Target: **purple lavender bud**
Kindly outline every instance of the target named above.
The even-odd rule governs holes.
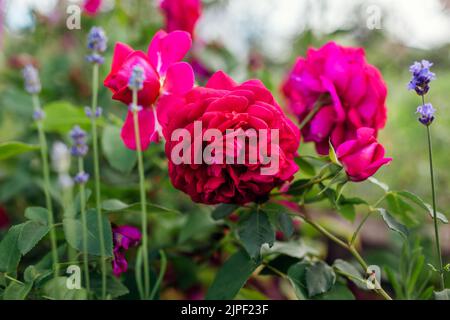
[[[435,74],[429,70],[434,64],[426,60],[422,60],[421,62],[414,62],[414,64],[410,66],[409,70],[412,74],[412,78],[408,85],[408,90],[415,90],[418,95],[422,96],[428,93],[430,88],[429,83],[436,78]]]
[[[139,65],[135,65],[132,70],[132,73],[129,79],[128,87],[132,90],[140,90],[143,88],[143,84],[146,79],[143,67]]]
[[[89,179],[89,174],[85,172],[78,172],[74,178],[75,183],[80,184],[85,184]]]
[[[92,111],[90,107],[87,106],[84,108],[86,116],[89,118],[93,117],[92,116]]]
[[[74,127],[70,132],[70,137],[72,140],[73,144],[71,148],[71,152],[72,156],[77,157],[85,157],[89,149],[86,143],[86,132],[83,130],[78,126],[74,126]]]
[[[95,112],[95,116],[96,118],[100,118],[102,115],[103,111],[102,107],[97,107]]]
[[[89,30],[87,45],[88,49],[98,53],[102,53],[106,51],[107,47],[107,40],[108,40],[104,31],[101,27],[92,27],[90,31]]]
[[[94,54],[87,55],[86,58],[87,61],[94,64],[103,64],[104,62],[104,57],[101,55],[97,53],[92,53]]]
[[[25,81],[25,90],[30,94],[38,94],[41,90],[41,84],[38,71],[37,70],[33,65],[29,64],[23,68],[22,73],[23,77]]]
[[[432,123],[434,119],[434,115],[436,111],[433,107],[431,103],[427,103],[418,107],[416,113],[420,114],[420,116],[418,120],[423,124],[427,126],[428,126]]]
[[[36,121],[40,121],[44,119],[45,118],[45,114],[43,110],[41,109],[35,109],[33,113],[33,119]]]

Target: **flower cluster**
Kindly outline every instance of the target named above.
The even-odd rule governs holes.
[[[410,66],[409,70],[412,74],[412,78],[408,85],[408,90],[415,90],[418,95],[422,96],[428,93],[429,89],[429,83],[436,78],[435,74],[429,70],[434,64],[426,60],[422,60],[421,62],[414,62],[414,64]]]
[[[85,113],[88,118],[92,118],[92,116],[93,116],[96,118],[98,118],[102,116],[103,111],[102,107],[97,107],[95,110],[94,116],[93,113],[92,115],[92,111],[91,107],[87,106],[86,106],[84,110],[85,110]]]
[[[300,57],[291,71],[282,87],[283,92],[289,103],[290,108],[298,118],[301,123],[306,119],[306,121],[301,129],[303,138],[307,142],[314,142],[318,153],[324,155],[328,153],[330,140],[335,148],[347,140],[355,138],[357,129],[361,127],[368,127],[374,129],[375,135],[379,129],[383,128],[386,121],[387,111],[385,106],[387,89],[380,72],[373,66],[367,63],[364,50],[360,48],[343,47],[331,41],[319,49],[309,49],[306,58]],[[308,122],[309,115],[313,115]]]
[[[118,277],[124,272],[127,272],[128,264],[125,258],[125,252],[130,248],[138,245],[141,240],[141,235],[140,231],[136,228],[131,226],[119,226],[112,228],[113,236],[113,243],[114,247],[113,251],[114,255],[114,258],[112,262],[113,270],[113,274]]]
[[[101,27],[92,27],[88,35],[87,47],[92,53],[86,57],[87,61],[96,64],[103,64],[105,58],[101,55],[107,50],[107,37],[104,31]]]

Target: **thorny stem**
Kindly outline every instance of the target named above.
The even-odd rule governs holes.
[[[96,114],[98,94],[98,81],[99,65],[94,63],[93,68],[92,91],[92,104],[91,106],[92,110],[91,123],[92,139],[94,158],[93,156],[94,164],[95,195],[95,199],[97,215],[98,230],[100,241],[101,268],[102,280],[102,299],[106,299],[106,258],[104,238],[103,221],[102,217],[101,204],[100,178],[99,159],[99,155],[97,127],[95,114]]]
[[[134,89],[132,103],[135,139],[136,143],[136,150],[138,162],[139,179],[140,189],[141,208],[142,240],[142,248],[144,271],[144,299],[148,299],[150,294],[150,283],[149,270],[148,247],[147,224],[147,213],[145,181],[143,160],[140,136],[140,131],[139,126],[137,106],[138,99],[137,94],[137,90]]]

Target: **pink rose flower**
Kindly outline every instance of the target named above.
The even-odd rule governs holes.
[[[193,38],[194,36],[195,26],[201,14],[202,7],[200,0],[162,0],[160,3],[160,8],[163,13],[165,17],[166,27],[166,31],[171,32],[171,31],[180,30],[190,33]]]
[[[174,186],[189,195],[193,201],[207,204],[228,203],[243,204],[254,201],[264,201],[272,190],[291,180],[298,167],[293,160],[299,146],[300,134],[297,128],[283,113],[271,94],[259,80],[249,80],[239,85],[224,72],[220,71],[215,73],[204,87],[195,87],[182,98],[164,101],[171,121],[165,122],[166,154],[169,159],[169,175]],[[246,139],[242,144],[233,139],[240,128],[243,132],[254,128],[255,134],[260,129],[266,129],[270,142],[272,133],[278,130],[279,142],[266,145],[272,156],[278,155],[278,166],[273,172],[267,173],[260,169],[270,167],[271,161],[263,164],[259,158],[256,162],[249,161],[251,152],[256,147]],[[223,154],[218,151],[216,160],[208,162],[202,160],[201,164],[175,163],[171,153],[181,140],[172,141],[172,133],[179,128],[185,128],[192,136],[190,150],[193,155],[204,151],[207,146],[219,146],[226,150]],[[207,139],[196,148],[195,144],[195,124],[200,122],[203,129],[216,129],[224,138]],[[235,156],[244,149],[246,155],[245,160],[238,164]],[[234,145],[235,149],[230,152],[227,145]],[[235,160],[230,162],[224,158]],[[226,132],[229,128],[233,132]],[[261,152],[260,146],[257,152]]]
[[[113,270],[113,274],[117,277],[128,270],[128,264],[125,258],[125,252],[132,247],[137,246],[141,240],[141,232],[137,228],[130,226],[120,226],[116,227],[113,227],[113,238],[114,250],[113,248],[114,257],[112,261]]]
[[[102,0],[85,0],[83,4],[83,9],[85,13],[91,16],[95,16],[98,12],[101,6],[102,2]]]
[[[336,149],[336,155],[343,166],[350,180],[356,182],[365,180],[375,174],[380,167],[391,162],[393,158],[384,158],[385,151],[383,146],[377,142],[374,129],[365,127],[363,127],[358,129],[356,134],[357,136],[355,140],[350,140],[343,143]]]
[[[321,103],[318,111],[302,129],[302,136],[306,142],[315,142],[318,153],[323,155],[328,153],[330,139],[335,147],[347,140],[355,138],[357,129],[361,127],[368,127],[374,129],[374,134],[386,124],[386,101],[387,89],[384,81],[378,69],[366,62],[364,49],[358,48],[343,47],[331,42],[318,49],[309,49],[306,58],[299,58],[282,86],[282,90],[289,103],[290,108],[301,122],[311,113],[316,103]]]
[[[156,103],[159,97],[167,95],[176,95],[183,94],[191,89],[194,84],[194,75],[191,66],[185,62],[180,62],[189,50],[191,46],[191,36],[185,31],[175,31],[168,34],[164,31],[158,31],[153,38],[146,53],[134,50],[126,44],[117,43],[115,47],[111,70],[109,74],[104,81],[104,86],[108,87],[113,93],[112,99],[124,102],[128,107],[132,102],[132,90],[127,86],[134,66],[139,65],[143,68],[145,76],[143,87],[138,93],[138,103],[143,109],[138,114],[141,145],[142,150],[146,150],[150,143],[158,141],[158,118],[161,111]],[[129,111],[121,133],[122,140],[129,149],[136,149],[133,117],[133,113]]]

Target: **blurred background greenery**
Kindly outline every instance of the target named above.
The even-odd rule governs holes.
[[[434,62],[433,71],[438,75],[427,98],[437,108],[436,119],[432,127],[437,185],[438,208],[448,213],[450,205],[450,159],[447,147],[450,143],[450,115],[448,111],[450,90],[450,1],[388,1],[236,0],[205,0],[202,18],[196,30],[195,44],[190,57],[204,69],[196,79],[202,84],[208,71],[223,69],[240,81],[254,76],[260,78],[275,95],[281,106],[286,105],[279,92],[281,81],[297,57],[304,55],[308,47],[318,47],[331,40],[343,45],[365,47],[368,61],[381,70],[388,87],[388,123],[380,133],[380,140],[385,146],[388,155],[395,160],[381,171],[375,176],[395,190],[410,190],[430,202],[429,172],[425,128],[419,124],[415,111],[420,102],[419,97],[406,89],[410,76],[407,68],[416,60],[426,59]],[[81,29],[69,30],[66,25],[66,8],[72,1],[0,0],[2,12],[0,63],[0,143],[11,140],[34,142],[36,138],[32,129],[32,108],[29,96],[24,92],[20,70],[25,62],[34,62],[39,68],[43,85],[42,100],[45,106],[63,100],[81,108],[90,102],[90,69],[85,61],[87,32],[94,25],[102,26],[110,39],[105,65],[100,68],[102,79],[108,73],[115,41],[120,41],[145,51],[155,31],[162,28],[163,20],[155,1],[144,0],[126,1],[106,1],[100,13],[95,17],[81,16]],[[13,220],[21,220],[18,212],[29,204],[42,202],[39,189],[34,187],[39,171],[36,157],[25,155],[18,159],[0,162],[0,203],[8,208]],[[190,222],[196,228],[187,228],[180,240],[196,236],[197,231],[212,228],[212,222],[203,215],[205,208],[194,205],[183,195],[172,189],[165,173],[166,167],[161,145],[152,147],[146,154],[150,188],[158,202],[185,212],[196,212],[199,223]],[[102,170],[105,197],[118,197],[131,202],[136,193],[135,174],[124,175],[105,165]],[[104,88],[100,89],[100,102],[110,123],[119,123],[126,111],[124,106],[111,100],[111,94]],[[414,208],[404,219],[418,228],[420,234],[432,235],[426,214]],[[166,217],[155,231],[154,237],[170,238],[174,222],[180,227],[187,222]],[[370,183],[362,183],[345,190],[376,200],[378,194]],[[450,254],[450,227],[445,225],[442,229],[442,244],[446,255]],[[377,227],[369,225],[364,229],[376,244],[386,233],[377,233]],[[51,131],[51,139],[67,140],[65,129]],[[313,145],[301,144],[300,155],[314,154]],[[204,277],[209,278],[213,275],[206,270]]]

